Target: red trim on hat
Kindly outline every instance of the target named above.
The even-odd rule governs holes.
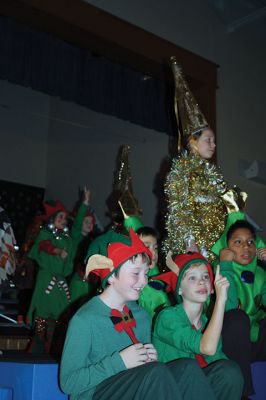
[[[161,281],[165,283],[167,285],[166,290],[167,293],[171,292],[175,293],[177,282],[178,277],[174,272],[170,271],[168,272],[166,272],[159,275],[153,276],[150,278],[154,281]]]
[[[107,250],[108,258],[112,259],[114,267],[115,269],[131,257],[140,253],[146,253],[151,261],[152,255],[150,251],[144,244],[133,230],[134,229],[130,228],[131,245],[127,245],[123,243],[118,242],[109,244]]]
[[[66,212],[64,213],[68,214],[68,212],[66,208],[64,206],[60,201],[56,201],[55,204],[56,205],[53,205],[46,203],[43,204],[45,211],[45,215],[47,219],[61,211],[62,212]]]
[[[203,264],[205,264],[208,270],[209,276],[210,276],[211,288],[213,287],[214,277],[213,271],[211,266],[207,259],[200,253],[196,252],[192,252],[194,253],[188,253],[182,254],[175,256],[174,261],[177,265],[180,271],[181,272],[184,267],[187,268],[195,263],[200,262],[201,262],[202,259]],[[183,274],[180,274],[179,277],[181,276],[182,279]]]

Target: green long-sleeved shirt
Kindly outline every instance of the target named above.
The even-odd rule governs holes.
[[[68,330],[66,338],[61,362],[60,377],[61,386],[64,392],[70,395],[70,400],[90,400],[95,390],[96,386],[106,379],[126,369],[125,365],[119,353],[123,349],[133,344],[129,337],[124,331],[120,333],[116,331],[110,318],[111,310],[97,295],[80,308],[71,321]],[[135,335],[141,343],[151,343],[151,320],[147,313],[133,301],[127,304],[132,312],[136,322]]]
[[[251,323],[251,340],[256,341],[258,337],[259,327],[259,321],[266,317],[266,313],[260,306],[266,306],[266,272],[261,267],[257,266],[257,259],[255,258],[250,264],[244,266],[231,261],[224,261],[220,262],[220,269],[221,275],[226,277],[229,280],[230,284],[228,292],[228,297],[225,310],[228,311],[239,307],[246,312],[250,319]],[[254,282],[245,282],[242,278],[242,274],[244,271],[253,274],[254,278]]]
[[[156,321],[152,341],[158,352],[158,359],[162,362],[167,362],[181,358],[189,358],[196,359],[195,355],[200,353],[200,343],[202,336],[202,332],[193,328],[189,319],[181,303],[177,305],[168,307],[160,312]],[[226,356],[222,352],[222,344],[220,339],[216,353],[212,356],[203,355],[208,364],[221,359],[226,359]],[[203,328],[207,322],[207,317],[203,314],[201,319]]]

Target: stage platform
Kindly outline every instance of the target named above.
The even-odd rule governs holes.
[[[45,356],[36,358],[36,357],[29,355],[14,356],[9,356],[0,356],[0,400],[68,400],[68,396],[61,392],[58,382],[58,363],[54,360]],[[266,374],[266,362],[257,362],[252,364],[252,371],[254,386],[256,394],[250,397],[250,400],[266,400],[266,386],[265,382]]]
[[[59,387],[58,380],[58,363],[55,361],[46,357],[21,356],[17,357],[12,357],[0,356],[0,400],[67,400],[69,397],[62,393]]]

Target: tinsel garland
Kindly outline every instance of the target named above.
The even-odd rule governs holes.
[[[185,253],[186,249],[185,242],[186,238],[193,236],[200,250],[206,250],[211,259],[210,247],[217,241],[224,229],[226,212],[225,206],[221,196],[226,190],[227,186],[222,175],[217,167],[213,164],[195,155],[185,152],[173,160],[171,169],[165,185],[165,193],[167,198],[168,210],[166,217],[166,225],[167,237],[163,244],[163,248],[166,253],[169,249],[175,254]]]

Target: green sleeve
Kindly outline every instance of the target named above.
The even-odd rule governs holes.
[[[69,326],[62,356],[60,374],[60,382],[62,390],[67,394],[71,394],[72,396],[76,396],[86,391],[92,390],[100,383],[104,380],[126,369],[122,359],[118,351],[115,351],[111,354],[99,354],[99,359],[97,363],[92,363],[90,359],[90,355],[93,350],[93,339],[91,335],[92,330],[91,327],[92,322],[87,320],[86,322],[82,317],[74,317]],[[102,351],[99,348],[99,353]]]
[[[221,275],[227,278],[230,284],[228,291],[228,297],[226,302],[225,311],[228,311],[232,309],[236,309],[238,306],[238,295],[237,288],[235,282],[234,276],[233,265],[231,261],[224,261],[220,262],[220,271]],[[216,267],[215,270],[216,272]]]
[[[183,319],[181,314],[176,313],[174,307],[169,307],[159,313],[155,326],[154,335],[158,338],[160,342],[165,343],[183,352],[196,354],[200,354],[200,342],[202,337],[202,333],[193,328],[184,317]],[[158,352],[161,349],[157,348]]]
[[[78,241],[82,239],[82,228],[83,220],[85,217],[87,212],[88,206],[83,203],[82,203],[79,208],[76,216],[74,220],[73,225],[71,231],[71,236],[74,241]]]

